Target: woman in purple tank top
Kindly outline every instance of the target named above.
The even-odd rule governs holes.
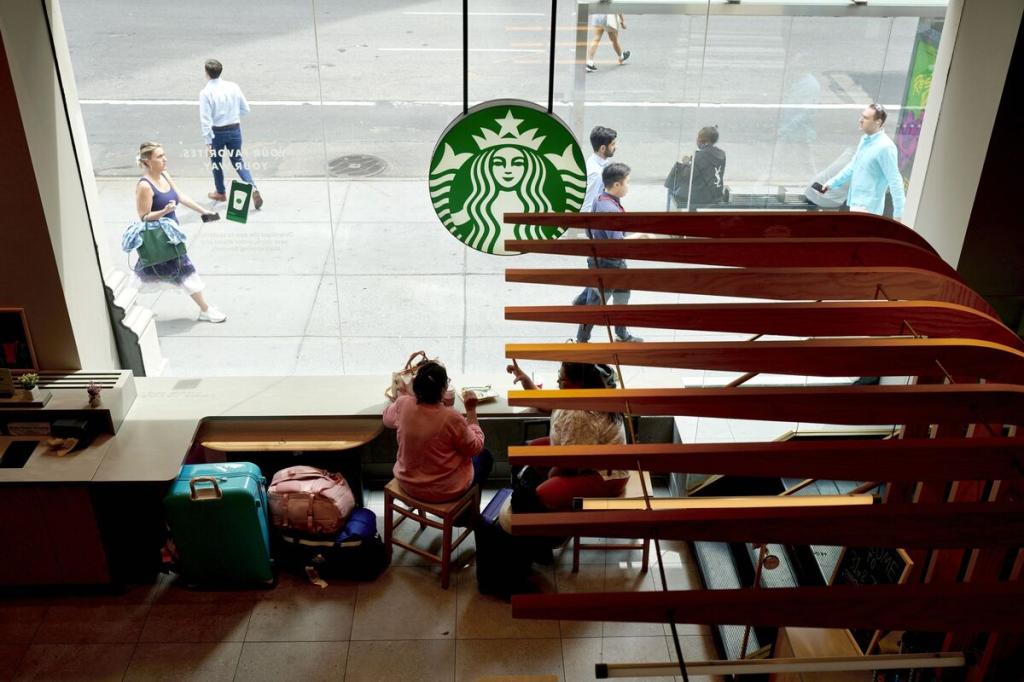
[[[145,172],[136,185],[137,212],[141,220],[148,222],[168,218],[178,222],[175,210],[179,203],[203,215],[217,215],[198,204],[178,189],[166,170],[167,165],[166,156],[161,146],[154,142],[145,142],[140,146],[138,162]],[[164,283],[177,285],[185,290],[200,308],[198,320],[219,323],[227,319],[224,313],[207,303],[202,293],[205,287],[187,254],[183,254],[174,259],[148,266],[135,265],[134,273],[144,283]]]

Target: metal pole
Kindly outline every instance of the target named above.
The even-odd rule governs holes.
[[[866,656],[764,659],[731,661],[704,661],[687,663],[688,673],[698,675],[754,675],[809,672],[824,672],[956,668],[967,667],[966,658],[962,652],[943,652],[945,653],[893,654]],[[596,677],[600,679],[631,677],[671,677],[679,672],[676,662],[652,662],[648,663],[609,663],[596,665]]]
[[[549,114],[553,112],[554,71],[555,67],[556,39],[557,0],[552,0],[551,15],[550,49],[549,60],[549,68],[548,103],[547,110]]]
[[[465,115],[468,111],[468,86],[469,82],[468,63],[468,0],[463,0],[462,7],[462,19],[463,65],[463,114]]]
[[[574,70],[574,82],[572,102],[572,128],[579,139],[584,140],[588,139],[584,129],[585,119],[584,115],[586,88],[585,84],[586,74],[585,68],[587,47],[589,16],[589,5],[581,2],[577,4],[577,11],[576,44]]]
[[[759,552],[752,589],[758,589],[760,583],[760,579],[765,558],[767,554],[767,545],[763,543],[760,547]],[[744,659],[746,655],[746,651],[748,644],[751,627],[749,624],[745,626],[744,633],[741,645],[740,655],[740,659]]]

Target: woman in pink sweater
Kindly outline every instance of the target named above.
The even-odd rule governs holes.
[[[446,369],[438,363],[428,362],[419,368],[412,383],[413,395],[402,394],[384,410],[383,417],[384,426],[397,429],[398,453],[393,473],[405,491],[416,498],[428,502],[442,502],[457,499],[471,487],[487,479],[493,464],[491,453],[484,448],[484,437],[476,415],[477,397],[469,392],[463,396],[466,412],[465,417],[442,403],[449,384]]]

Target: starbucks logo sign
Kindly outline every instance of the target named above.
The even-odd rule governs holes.
[[[571,131],[560,119],[533,103],[516,100],[500,100],[478,105],[452,123],[438,141],[432,156],[429,177],[429,190],[434,210],[448,231],[467,246],[489,254],[516,255],[504,249],[505,239],[555,239],[565,232],[564,228],[502,223],[505,212],[578,212],[586,194],[586,174],[583,154]]]

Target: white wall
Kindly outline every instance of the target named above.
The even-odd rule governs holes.
[[[87,370],[117,369],[119,365],[103,291],[101,276],[86,208],[86,193],[90,193],[97,206],[95,184],[84,134],[57,0],[47,0],[56,20],[54,38],[68,96],[76,115],[74,121],[84,168],[81,176],[74,152],[42,5],[38,1],[0,0],[0,26],[35,175],[81,364]],[[82,184],[84,174],[86,192]]]
[[[976,193],[1024,7],[1023,0],[950,0],[950,7],[939,48],[927,110],[910,184],[905,215],[909,224],[932,244],[942,258],[955,268],[958,264]]]

